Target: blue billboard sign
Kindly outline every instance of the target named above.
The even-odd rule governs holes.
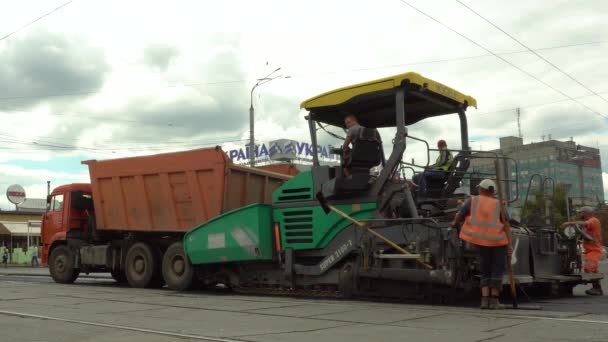
[[[291,160],[304,158],[307,159],[312,159],[313,153],[313,146],[307,142],[302,142],[286,139],[282,139],[260,144],[255,146],[255,159],[285,160]],[[240,162],[245,160],[249,160],[250,156],[249,144],[245,146],[237,149],[228,150],[228,157],[234,162]],[[341,156],[331,153],[332,145],[317,145],[318,154],[320,159],[326,160],[339,161]]]

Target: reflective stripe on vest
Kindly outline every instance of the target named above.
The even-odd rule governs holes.
[[[508,244],[507,236],[504,231],[504,227],[500,220],[500,206],[497,200],[493,198],[485,196],[473,196],[471,199],[471,209],[470,213],[465,220],[460,233],[460,238],[477,245],[493,247],[494,246],[503,246]]]
[[[454,160],[453,155],[449,150],[446,150],[448,154],[447,160],[445,164],[441,165],[439,165],[441,163],[442,159],[442,155],[441,150],[438,157],[436,160],[436,165],[438,165],[436,168],[438,170],[448,171],[452,164]]]

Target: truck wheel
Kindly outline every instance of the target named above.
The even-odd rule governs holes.
[[[170,289],[180,291],[191,289],[193,287],[195,271],[184,253],[182,242],[174,242],[165,252],[162,264],[162,272],[164,280]]]
[[[127,252],[125,263],[125,273],[127,281],[132,287],[139,288],[157,287],[159,285],[160,271],[159,267],[160,263],[160,256],[158,252],[148,244],[141,242],[139,242],[132,245]]]
[[[74,252],[66,246],[62,245],[53,249],[49,258],[49,271],[54,281],[58,283],[69,284],[73,283],[77,278],[80,270],[74,267]]]

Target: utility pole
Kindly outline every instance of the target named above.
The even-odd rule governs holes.
[[[250,166],[253,167],[255,166],[255,143],[254,122],[255,114],[253,104],[253,94],[255,89],[259,86],[266,83],[278,78],[290,78],[290,76],[282,76],[282,75],[271,77],[273,74],[281,69],[281,67],[279,67],[273,71],[269,74],[263,78],[257,79],[257,83],[252,87],[250,95],[250,107],[249,111],[250,119],[250,135],[249,150]]]
[[[519,106],[516,110],[517,120],[518,130],[518,134],[519,138],[523,138],[523,137],[521,129],[521,119],[520,121],[521,112]]]

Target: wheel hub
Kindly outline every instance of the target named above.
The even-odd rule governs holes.
[[[140,257],[134,260],[134,267],[133,267],[136,273],[141,274],[144,272],[145,268],[145,263],[143,259],[143,258]]]
[[[172,264],[173,266],[173,272],[178,275],[180,276],[183,275],[183,274],[185,270],[185,264],[184,260],[180,257],[175,257]]]
[[[55,269],[61,273],[62,273],[65,271],[66,265],[66,257],[63,255],[59,255],[55,260]]]

